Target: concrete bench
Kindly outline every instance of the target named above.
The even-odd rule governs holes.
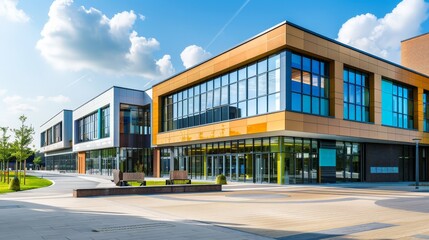
[[[126,186],[128,185],[127,182],[132,181],[138,182],[141,183],[140,186],[146,186],[146,181],[144,180],[145,174],[144,176],[144,172],[122,172],[118,170],[113,170],[113,182],[114,182],[116,186]]]
[[[188,172],[185,170],[173,170],[175,171],[170,171],[170,174],[169,179],[166,180],[166,185],[172,185],[176,182],[174,181],[182,181],[186,183],[187,184],[191,184],[191,179],[188,178]]]

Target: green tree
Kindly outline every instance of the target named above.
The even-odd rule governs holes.
[[[41,156],[38,156],[34,158],[33,162],[35,166],[35,170],[39,168],[42,162],[42,160]]]
[[[18,176],[18,164],[20,164],[20,170],[22,167],[22,163],[24,160],[24,186],[25,184],[25,167],[27,158],[34,154],[33,150],[29,147],[33,140],[34,129],[31,125],[27,127],[26,123],[27,117],[22,114],[19,118],[21,125],[18,129],[12,129],[15,135],[15,139],[12,145],[12,156],[16,157],[15,178]]]
[[[10,135],[7,135],[8,129],[8,127],[0,127],[1,134],[0,139],[0,160],[1,164],[0,177],[0,181],[6,182],[6,170],[8,169],[9,165],[10,151],[11,145],[9,141]],[[7,182],[9,183],[9,178],[7,178]]]

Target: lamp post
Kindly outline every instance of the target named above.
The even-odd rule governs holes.
[[[419,143],[421,139],[419,138],[413,138],[415,139],[411,139],[416,143],[416,157],[415,164],[416,164],[415,168],[416,172],[415,174],[416,180],[416,184],[415,189],[419,189]]]

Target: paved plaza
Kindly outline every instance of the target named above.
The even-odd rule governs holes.
[[[369,183],[322,185],[297,185],[291,186],[240,184],[231,184],[224,187],[224,192],[208,193],[149,195],[134,195],[109,197],[73,198],[71,189],[114,186],[109,179],[91,176],[38,172],[33,174],[53,180],[56,184],[47,188],[0,195],[0,239],[345,239],[429,239],[429,187],[422,187],[418,192],[406,183],[382,184]]]

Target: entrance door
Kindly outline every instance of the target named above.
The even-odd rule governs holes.
[[[270,166],[269,167],[270,160],[269,162],[270,155],[267,153],[263,153],[265,154],[255,154],[255,183],[269,183],[270,174],[269,172]]]
[[[213,156],[214,162],[214,171],[215,169],[214,177],[215,177],[221,174],[225,175],[224,170],[225,169],[224,156],[217,155],[219,156]]]

